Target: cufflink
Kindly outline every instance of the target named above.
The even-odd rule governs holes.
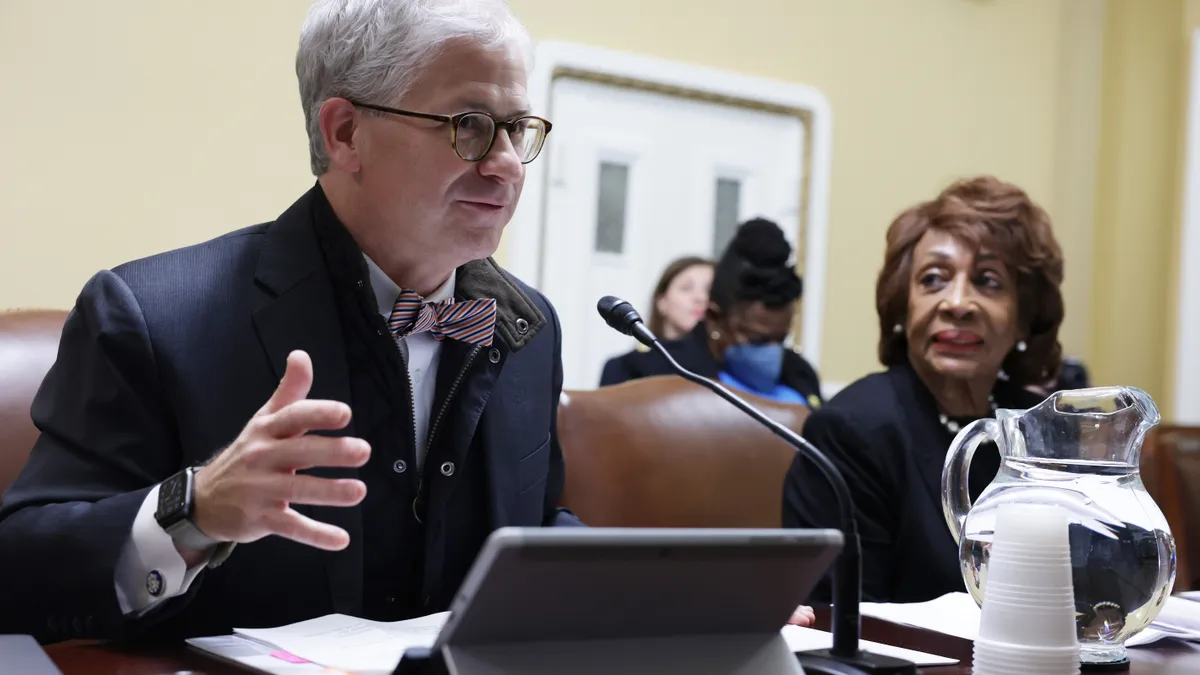
[[[153,570],[148,573],[146,581],[146,587],[147,591],[151,596],[156,597],[161,595],[165,586],[162,574],[158,570]]]

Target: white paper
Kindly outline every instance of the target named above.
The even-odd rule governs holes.
[[[227,636],[186,639],[186,643],[200,650],[269,675],[311,675],[328,673],[324,667],[313,663],[293,663],[271,656],[272,648],[262,644],[233,635]]]
[[[333,614],[276,628],[262,629],[235,629],[235,633],[269,645],[317,664],[360,673],[381,672],[390,673],[409,647],[432,647],[449,614],[444,612],[410,620],[395,622],[378,622],[340,614]]]
[[[922,628],[972,641],[977,637],[980,620],[980,610],[971,597],[965,592],[947,594],[933,600],[920,603],[861,603],[859,613],[895,623]]]
[[[902,659],[913,663],[919,667],[928,667],[958,664],[958,660],[864,640],[860,640],[860,649],[870,653]],[[832,633],[792,625],[788,625],[781,631],[790,650],[794,652],[824,649],[832,647]]]
[[[883,603],[862,603],[860,610],[861,614],[897,623],[917,627],[974,641],[978,633],[981,611],[972,598],[964,592],[946,594],[928,602],[895,604]],[[1170,597],[1151,625],[1125,642],[1128,647],[1144,646],[1168,638],[1200,642],[1200,603],[1177,597]]]

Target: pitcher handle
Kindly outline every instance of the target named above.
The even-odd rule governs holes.
[[[970,463],[979,444],[986,440],[991,440],[999,445],[1001,429],[998,421],[992,418],[983,418],[970,423],[956,435],[947,453],[942,476],[942,501],[944,517],[956,544],[960,543],[960,539],[967,515],[971,507],[969,488],[969,473]]]

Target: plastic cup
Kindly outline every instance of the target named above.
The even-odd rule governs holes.
[[[1061,613],[1063,605],[1074,606],[1074,597],[1068,594],[1056,593],[1050,597],[1020,593],[1011,593],[998,589],[991,589],[985,593],[985,600],[994,604],[1026,609],[1043,613],[1050,612]]]
[[[1010,538],[1003,544],[1005,547],[1015,551],[1028,551],[1033,552],[1056,551],[1061,550],[1061,542],[1052,540],[1044,541],[1035,541],[1015,540]]]
[[[1011,588],[1055,589],[1062,588],[1072,588],[1072,571],[1070,565],[1060,564],[1031,564],[993,558],[989,562],[987,583],[984,589],[985,595],[988,587],[995,583]]]
[[[1003,544],[999,546],[993,545],[989,553],[989,562],[992,558],[997,557],[1019,561],[1067,564],[1071,563],[1070,550],[1064,550],[1060,547],[1053,547],[1023,548],[1014,546],[1010,544]]]
[[[995,536],[991,549],[981,614],[979,634],[981,665],[985,668],[1008,668],[1010,672],[1038,672],[1044,667],[1059,670],[1062,663],[1071,662],[1078,666],[1078,646],[1066,512],[1056,506],[1013,503],[997,508]],[[1020,542],[1031,544],[1023,548],[1013,544]]]
[[[1006,503],[997,508],[995,527],[996,545],[1004,540],[1035,545],[1068,545],[1068,538],[1066,512],[1059,506],[1046,504]]]
[[[979,635],[988,639],[1029,647],[1054,647],[1075,645],[1077,641],[1077,629],[1073,604],[1054,607],[1039,607],[1026,604],[1011,604],[989,601],[985,595],[980,626]]]
[[[1076,675],[1080,669],[1078,645],[1068,647],[1042,648],[996,642],[983,639],[975,641],[973,652],[973,672],[977,675],[1006,674],[1020,673],[1027,675]]]

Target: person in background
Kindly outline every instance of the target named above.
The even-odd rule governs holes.
[[[1054,379],[1062,356],[1057,334],[1064,315],[1062,294],[1063,258],[1046,213],[1018,187],[987,176],[952,184],[935,199],[905,210],[888,228],[885,261],[877,279],[876,302],[880,333],[877,354],[887,370],[866,376],[845,388],[807,419],[802,435],[828,455],[845,477],[854,501],[862,545],[863,600],[883,602],[919,602],[964,589],[957,547],[942,514],[941,479],[946,453],[958,430],[973,420],[992,416],[997,407],[1028,408],[1042,400],[1025,387]],[[837,503],[820,470],[798,454],[785,480],[784,527],[806,528],[835,527],[838,523]],[[972,501],[993,479],[1000,465],[996,447],[984,445],[975,452],[969,478]],[[827,579],[814,591],[813,602],[829,601]]]
[[[683,338],[663,345],[686,368],[740,390],[775,400],[819,407],[822,401],[818,374],[797,351],[785,347],[802,291],[802,282],[790,263],[791,247],[777,224],[764,219],[754,219],[741,225],[715,268],[705,319]],[[607,386],[639,378],[673,373],[665,359],[655,352],[632,352],[606,363],[600,386]]]
[[[675,260],[666,267],[655,287],[651,300],[651,311],[647,324],[650,330],[664,342],[679,340],[688,334],[705,315],[707,309],[714,264],[705,258],[688,256]],[[608,359],[602,371],[601,386],[631,378],[622,378],[623,362],[629,355],[647,351],[646,347],[639,343],[630,353]],[[612,378],[614,382],[608,382],[605,378]]]
[[[713,262],[704,258],[688,256],[676,260],[667,266],[655,287],[652,299],[652,310],[648,323],[650,330],[661,339],[673,341],[685,337],[706,314],[713,275]]]

